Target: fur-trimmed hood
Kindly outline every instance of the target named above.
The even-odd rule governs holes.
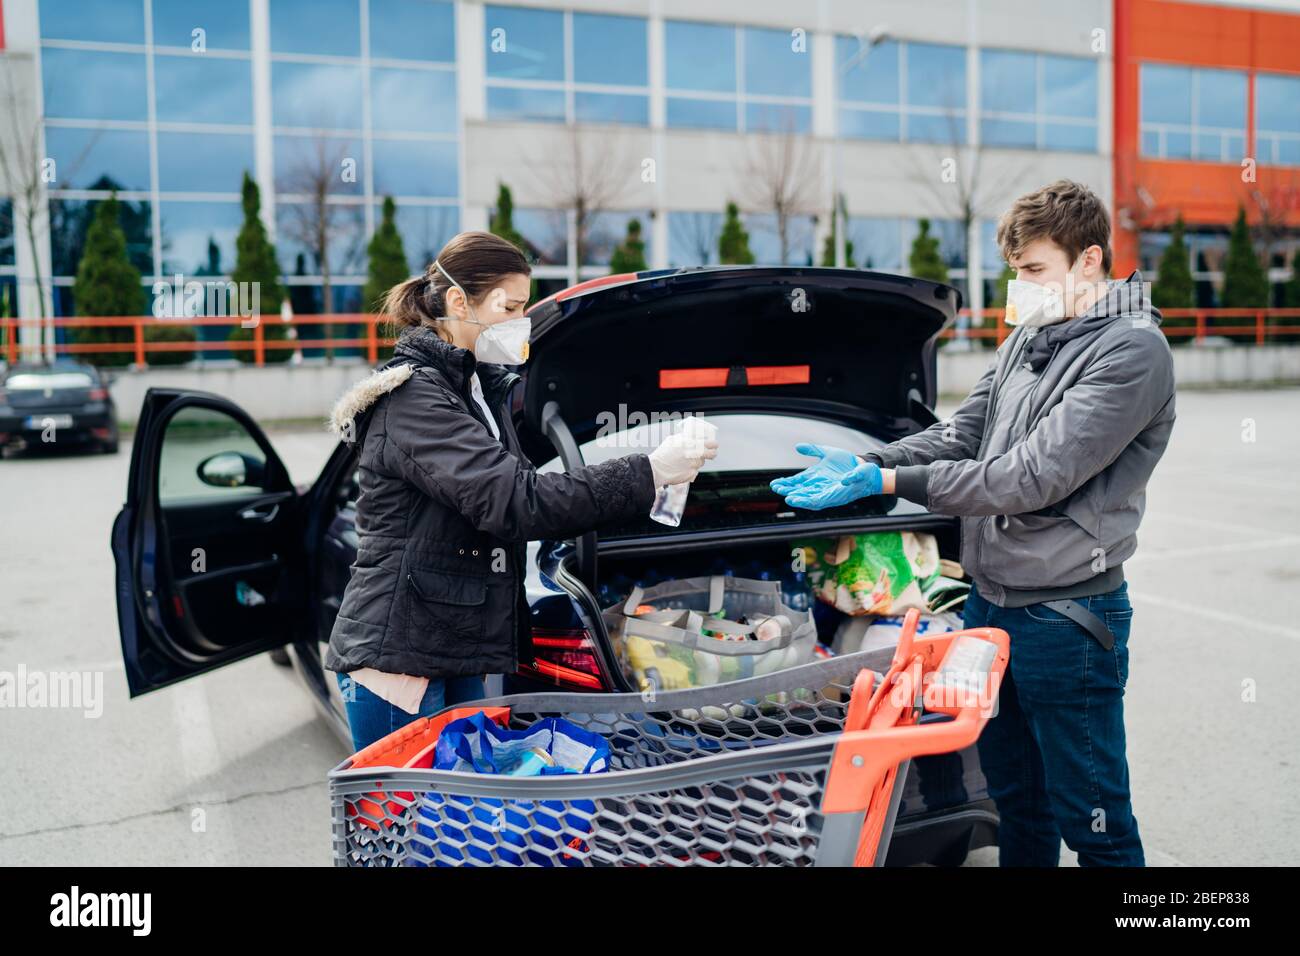
[[[491,402],[498,401],[503,388],[518,378],[505,367],[498,364],[477,362],[472,352],[443,341],[428,325],[404,328],[397,337],[391,362],[398,362],[373,372],[350,387],[336,403],[326,424],[330,432],[347,444],[354,444],[359,435],[364,414],[385,394],[394,390],[408,380],[418,367],[430,367],[456,391],[468,396],[470,377],[477,374],[485,398]]]
[[[348,444],[355,443],[357,436],[356,419],[376,402],[383,395],[394,390],[410,378],[414,370],[412,364],[400,364],[388,368],[377,370],[355,383],[338,399],[327,421],[327,429],[338,438]]]

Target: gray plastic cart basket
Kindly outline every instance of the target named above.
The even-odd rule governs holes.
[[[642,694],[533,694],[498,697],[452,708],[413,723],[347,759],[329,773],[334,861],[340,866],[517,865],[880,865],[886,858],[902,788],[913,755],[954,751],[974,742],[987,718],[987,699],[938,700],[932,715],[921,675],[932,672],[966,688],[999,678],[1008,658],[1006,632],[984,628],[913,639],[914,622],[895,650],[881,649],[814,662],[766,676],[693,689]],[[481,710],[514,730],[556,715],[607,738],[611,751],[610,769],[602,774],[512,777],[431,769],[437,736],[448,722]],[[944,655],[960,643],[965,651],[956,682]]]

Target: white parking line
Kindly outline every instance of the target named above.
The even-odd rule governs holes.
[[[1201,604],[1195,604],[1179,600],[1159,597],[1146,592],[1129,592],[1130,599],[1134,604],[1149,603],[1162,608],[1184,612],[1199,618],[1211,620],[1231,626],[1235,632],[1267,632],[1294,641],[1300,642],[1300,629],[1258,620],[1233,613],[1219,611]]]
[[[1184,558],[1227,553],[1244,552],[1274,548],[1300,546],[1300,535],[1289,535],[1265,540],[1215,544],[1180,548],[1150,549],[1142,551],[1125,560],[1125,565],[1141,561],[1159,559],[1163,560]]]
[[[206,691],[200,682],[188,682],[171,689],[178,743],[184,776],[184,790],[180,797],[190,805],[189,819],[183,824],[189,832],[193,845],[199,848],[200,865],[236,865],[239,861],[235,842],[227,827],[229,809],[224,807],[226,797],[223,789],[212,787],[212,781],[219,780],[228,769],[222,757],[212,726],[210,707]]]
[[[1274,528],[1264,529],[1236,522],[1217,521],[1204,518],[1148,509],[1143,513],[1143,520],[1153,519],[1163,521],[1206,528],[1210,530],[1240,533],[1273,534],[1278,530]]]

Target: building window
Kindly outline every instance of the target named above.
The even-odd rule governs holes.
[[[248,51],[250,46],[249,3],[226,0],[187,0],[183,3],[155,0],[152,4],[153,40],[156,47],[174,47],[192,50],[197,39],[194,30],[201,29],[204,48],[209,51],[222,50]]]
[[[837,116],[840,136],[875,140],[962,144],[966,139],[966,49],[960,46],[892,41],[884,41],[864,54],[857,37],[836,36]]]
[[[154,56],[156,116],[159,122],[194,122],[224,124],[251,125],[253,120],[251,62],[248,58],[225,58],[210,54],[159,55]]]
[[[1256,142],[1257,159],[1263,164],[1300,166],[1300,77],[1261,73],[1256,76]]]
[[[378,221],[383,196],[392,195],[409,256],[430,254],[417,268],[422,270],[459,222],[459,117],[455,57],[455,4],[420,0],[325,0],[323,11],[315,0],[272,0],[272,141],[276,190],[277,250],[291,288],[294,311],[318,311],[324,307],[322,264],[316,248],[322,219],[332,234],[328,250],[333,308],[339,312],[360,304],[368,224]],[[317,23],[327,14],[332,20],[314,38],[276,37],[277,32],[300,30],[303,22]],[[311,199],[323,182],[329,182],[324,206]]]
[[[69,295],[93,209],[111,191],[118,191],[129,254],[149,285],[155,275],[229,273],[234,263],[242,174],[255,168],[249,5],[225,0],[152,0],[40,0],[46,148],[57,170],[50,197],[52,262],[58,308],[70,307]],[[376,216],[381,195],[393,194],[410,255],[430,258],[459,225],[458,109],[455,76],[454,3],[430,0],[268,0],[270,22],[273,173],[276,187],[279,258],[299,303],[319,303],[320,265],[302,240],[312,213],[310,174],[329,160],[328,216],[337,235],[330,245],[337,309],[356,302],[364,272],[365,227]],[[145,10],[152,13],[153,47],[146,45]],[[369,72],[360,37],[369,36]],[[151,126],[148,105],[152,91],[156,120]],[[153,91],[146,64],[152,59]]]
[[[370,0],[368,6],[369,14],[370,56],[375,59],[400,59],[426,62],[455,63],[455,21],[454,4],[447,2],[430,2],[426,0]]]
[[[1098,65],[1094,59],[986,49],[980,53],[980,138],[985,145],[1018,148],[1095,152],[1097,148]]]
[[[270,46],[273,54],[303,54],[336,56],[356,58],[360,56],[361,17],[359,0],[270,0]]]
[[[648,125],[649,116],[647,21],[639,17],[488,6],[485,18],[486,96],[487,116],[497,119]]]
[[[719,255],[718,242],[724,218],[722,212],[706,211],[669,211],[668,216],[669,237],[668,242],[668,263],[669,267],[682,268],[717,264]]]
[[[238,202],[200,202],[164,201],[160,206],[160,216],[163,252],[162,275],[169,276],[179,273],[185,276],[225,276],[230,274],[235,265],[235,242],[243,221],[242,209]]]
[[[869,270],[907,274],[912,245],[920,230],[918,220],[909,218],[850,216],[845,236],[854,245],[853,266]],[[961,220],[930,218],[930,235],[939,239],[940,256],[950,269],[964,270],[966,266],[966,250]]]
[[[143,0],[40,0],[40,27],[42,39],[141,44],[145,41]]]
[[[786,265],[809,266],[815,264],[814,251],[815,227],[813,217],[809,215],[792,215],[788,217],[785,229],[785,251],[783,257],[780,227],[776,214],[771,212],[742,213],[741,219],[749,236],[749,246],[754,255],[755,263],[761,265]]]
[[[52,118],[78,120],[110,120],[143,122],[147,120],[146,63],[143,53],[114,52],[46,46],[42,49],[42,73],[45,116]]]
[[[649,261],[652,242],[652,231],[655,224],[648,209],[633,211],[600,211],[593,214],[588,221],[583,251],[586,265],[608,266],[615,247],[623,243],[627,235],[627,227],[630,220],[637,219],[641,227],[640,238],[644,245],[645,257]]]
[[[811,127],[811,64],[805,41],[800,43],[792,31],[668,20],[665,24],[666,121],[669,127],[807,133]]]
[[[1141,106],[1140,128],[1142,155],[1151,157],[1237,163],[1245,154],[1247,75],[1240,71],[1143,64],[1140,70]]]
[[[460,231],[459,209],[456,205],[434,204],[412,200],[406,200],[396,207],[396,225],[401,235],[411,274],[416,275],[424,272],[448,240]],[[381,203],[376,202],[375,221],[379,221]]]

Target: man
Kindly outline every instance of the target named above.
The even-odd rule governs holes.
[[[1107,281],[1111,261],[1109,220],[1103,202],[1084,186],[1064,179],[1018,199],[998,223],[997,242],[1018,277],[1008,284],[1006,319],[1015,327],[991,366],[951,418],[862,457],[835,447],[799,445],[817,464],[771,484],[794,507],[825,508],[871,494],[895,494],[962,521],[961,563],[973,582],[964,610],[964,625],[1001,627],[1011,635],[1011,654],[997,709],[978,742],[981,763],[1000,815],[1000,865],[1056,866],[1062,837],[1083,865],[1144,866],[1139,830],[1131,807],[1122,704],[1128,669],[1127,641],[1132,614],[1121,564],[1134,553],[1147,482],[1167,444],[1175,418],[1172,356],[1138,271],[1121,281]]]

